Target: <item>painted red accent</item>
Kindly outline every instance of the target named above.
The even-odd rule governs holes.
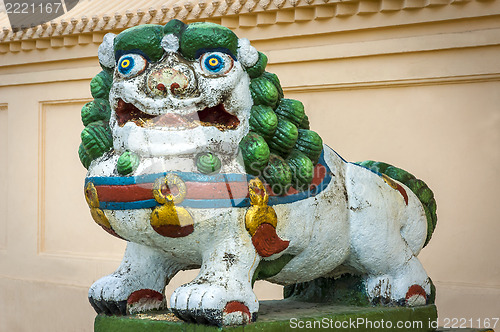
[[[124,126],[126,122],[131,121],[135,122],[141,119],[145,120],[154,118],[156,116],[145,113],[141,111],[136,107],[133,104],[124,102],[122,99],[119,99],[115,111],[118,123],[120,127]]]
[[[420,285],[414,284],[409,288],[407,293],[406,296],[406,300],[415,295],[420,295],[427,299],[427,295],[425,291]]]
[[[180,85],[177,83],[175,82],[171,84],[170,89],[170,90],[172,94],[176,94],[175,91],[176,89],[180,88]]]
[[[125,239],[118,235],[115,231],[110,228],[100,225],[106,232],[120,239],[125,240]]]
[[[326,168],[324,165],[320,164],[316,164],[314,171],[313,179],[311,185],[313,185],[317,186],[321,184],[326,175]]]
[[[255,233],[252,238],[252,242],[256,250],[260,256],[264,257],[268,257],[272,255],[280,252],[287,248],[289,244],[289,241],[284,241],[278,237],[275,228],[271,224],[267,223],[262,223],[257,229]]]
[[[405,190],[402,186],[397,183],[396,182],[397,189],[403,197],[406,204],[407,206],[408,204],[408,196]]]
[[[157,84],[156,88],[161,91],[166,91],[166,88],[164,84],[160,83],[158,84]]]
[[[163,225],[161,226],[152,226],[155,231],[162,236],[174,238],[184,237],[192,233],[194,229],[193,225],[182,226],[176,225]]]
[[[186,199],[229,199],[230,195],[228,191],[229,186],[234,198],[244,197],[248,196],[248,184],[245,182],[231,182],[227,183],[223,182],[210,183],[206,182],[186,182],[187,193]],[[95,186],[98,194],[99,200],[105,202],[129,202],[142,200],[153,199],[153,195],[152,191],[153,183],[143,183],[145,184],[121,185],[107,185]]]
[[[230,196],[231,189],[228,188],[229,184],[225,182],[214,183],[200,182],[187,182],[187,194],[186,198],[191,199],[228,199],[232,196]],[[243,191],[244,189],[246,194],[247,190],[247,183],[232,183],[235,187],[240,186]]]
[[[119,185],[111,185],[95,186],[100,201],[109,202],[107,201],[120,202],[126,202],[142,200],[151,199],[153,198],[152,188],[154,183],[145,183],[143,184],[136,184],[123,186]]]
[[[213,107],[207,108],[201,111],[197,112],[198,117],[201,122],[216,125],[223,125],[227,129],[234,129],[240,124],[240,120],[234,115],[226,111],[222,103]]]
[[[246,182],[226,182],[225,184],[226,188],[230,191],[229,197],[232,199],[240,199],[249,197],[248,187],[248,183]]]
[[[159,301],[163,301],[164,295],[156,291],[149,289],[140,289],[142,290],[135,291],[128,297],[127,302],[128,304],[132,304],[137,302],[141,300],[142,299],[153,299]]]
[[[238,312],[242,312],[248,315],[249,321],[251,320],[251,314],[248,307],[242,303],[238,301],[232,301],[227,303],[224,309],[224,313],[229,314],[229,313]]]
[[[229,199],[233,200],[234,198],[231,188],[230,184],[226,181],[225,183],[227,192],[229,197]]]

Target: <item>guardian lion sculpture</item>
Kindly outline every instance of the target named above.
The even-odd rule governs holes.
[[[300,291],[295,285],[325,277],[357,276],[357,287],[369,303],[416,306],[432,302],[432,283],[416,256],[429,241],[436,224],[436,204],[432,192],[425,183],[404,170],[379,162],[349,163],[322,142],[321,137],[309,128],[309,120],[300,101],[285,98],[277,75],[265,71],[268,59],[245,39],[239,39],[230,29],[211,23],[193,23],[188,25],[174,19],[165,25],[143,25],[105,36],[97,54],[103,70],[91,81],[92,101],[82,108],[83,133],[78,156],[88,171],[85,181],[85,196],[94,220],[107,232],[128,242],[123,261],[116,271],[94,283],[89,292],[90,303],[99,314],[128,314],[167,307],[164,289],[171,278],[181,270],[200,268],[199,276],[175,290],[168,305],[182,320],[222,326],[246,324],[256,320],[259,303],[252,289],[255,280],[264,279],[287,287],[288,292]]]

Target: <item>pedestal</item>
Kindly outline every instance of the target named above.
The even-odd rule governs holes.
[[[366,331],[409,331],[413,332],[436,331],[434,323],[437,318],[437,310],[435,305],[410,308],[404,307],[365,307],[347,306],[335,304],[298,302],[293,300],[283,300],[279,301],[261,301],[258,318],[256,322],[243,327],[231,327],[219,328],[211,326],[184,323],[178,319],[169,311],[165,311],[121,317],[100,315],[95,318],[95,332],[178,331],[243,331],[247,332],[256,331],[264,331],[268,332],[301,330],[305,331],[318,330],[331,330],[359,332]],[[481,330],[469,329],[465,330],[445,330],[467,332]]]

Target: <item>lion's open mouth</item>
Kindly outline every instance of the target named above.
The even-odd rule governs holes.
[[[133,122],[138,126],[147,128],[158,127],[177,130],[190,129],[200,126],[213,126],[222,131],[236,129],[240,122],[237,117],[227,112],[222,104],[186,115],[182,115],[171,113],[167,113],[160,115],[152,115],[141,111],[131,103],[127,103],[119,98],[115,111],[118,124],[121,128],[128,122]]]

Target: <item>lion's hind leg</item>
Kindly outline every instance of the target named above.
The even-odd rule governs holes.
[[[427,305],[430,301],[431,295],[431,284],[430,280],[418,259],[413,255],[407,262],[402,265],[395,267],[386,273],[370,273],[365,276],[365,283],[367,291],[367,295],[373,304],[393,304],[411,306]]]
[[[356,269],[363,277],[368,297],[372,303],[408,305],[409,306],[424,305],[429,301],[431,290],[431,281],[416,255],[423,246],[427,236],[427,222],[425,212],[417,196],[399,183],[392,183],[387,179],[360,167],[353,165],[348,172],[349,214],[351,239],[351,252],[350,256],[345,264]]]
[[[357,234],[352,235],[352,251],[351,256],[346,263],[356,268],[362,276],[367,296],[372,304],[392,304],[412,306],[424,305],[428,303],[431,295],[431,282],[422,265],[400,233],[400,227],[396,227],[389,222],[381,225],[375,225],[381,221],[364,218],[357,228]]]

